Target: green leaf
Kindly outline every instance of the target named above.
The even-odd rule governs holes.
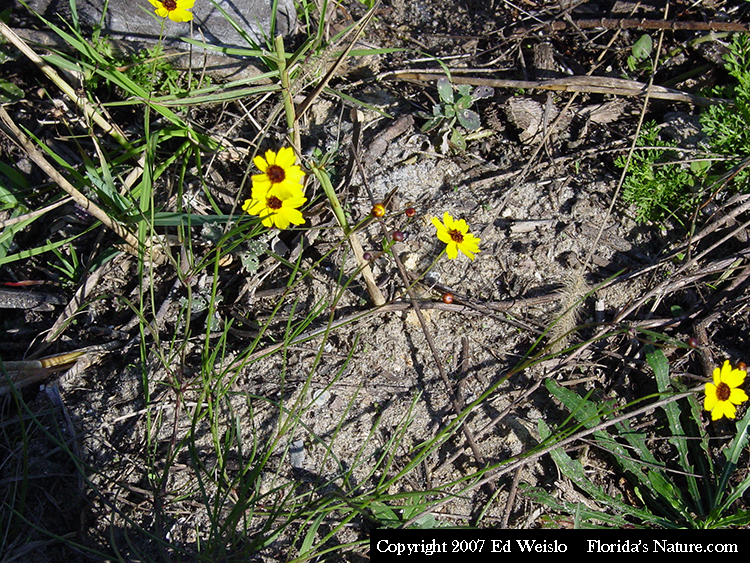
[[[750,425],[750,409],[748,409],[745,415],[737,424],[735,437],[730,445],[725,451],[726,462],[717,486],[719,499],[721,497],[731,478],[737,466],[738,461],[746,446],[748,441],[748,428]],[[737,499],[743,495],[750,485],[750,475],[738,485],[737,484],[718,510],[719,514],[725,510]]]
[[[678,450],[681,469],[690,473],[694,473],[694,466],[690,459],[689,454],[688,444],[685,438],[687,434],[682,424],[680,402],[670,402],[662,407],[667,416],[670,430],[673,437],[669,442]],[[659,392],[665,394],[672,392],[672,388],[669,376],[669,363],[663,352],[652,345],[646,345],[645,352],[647,361],[654,371]],[[687,475],[688,491],[696,506],[702,508],[702,501],[701,488],[698,484],[696,477],[692,475]],[[660,490],[660,494],[665,494]]]
[[[647,475],[651,488],[659,494],[661,498],[667,501],[671,506],[675,510],[688,520],[690,517],[682,500],[682,496],[679,489],[674,486],[674,484],[664,477],[661,473],[649,469]]]
[[[649,344],[645,348],[645,355],[648,363],[654,371],[658,389],[660,393],[665,393],[670,390],[669,371],[669,366],[668,361],[661,350],[657,350],[654,346]]]
[[[474,101],[472,97],[468,95],[463,95],[456,101],[455,106],[456,109],[459,113],[463,110],[470,108]]]
[[[609,506],[620,513],[629,514],[646,522],[658,523],[663,525],[663,520],[646,510],[638,509],[626,503],[619,497],[613,497],[609,492],[592,482],[586,474],[581,462],[574,460],[560,448],[551,451],[550,455],[561,473],[570,479],[575,485],[588,494],[591,499]],[[540,436],[544,439],[549,437],[551,433],[549,428],[541,418],[538,422],[538,429]],[[604,513],[599,516],[594,516],[598,519],[603,519]]]
[[[25,175],[23,174],[15,168],[4,163],[0,162],[0,173],[6,176],[12,184],[7,188],[12,190],[15,189],[25,190],[29,188],[29,185]]]
[[[300,555],[303,555],[310,551],[314,544],[317,532],[324,519],[326,514],[321,512],[313,522],[307,532],[300,547],[299,551]]]
[[[697,160],[690,163],[690,168],[693,173],[697,176],[702,177],[706,175],[711,166],[711,161],[705,160]]]
[[[468,109],[460,110],[457,115],[459,123],[468,130],[472,131],[479,129],[481,125],[481,121],[480,117],[477,113],[473,111]]]
[[[460,150],[465,151],[467,146],[465,137],[457,130],[453,129],[450,140],[452,144]]]
[[[471,86],[468,84],[461,84],[457,86],[457,89],[460,97],[469,97],[471,89]]]
[[[4,80],[0,80],[0,104],[13,103],[24,98],[24,91],[11,82]]]
[[[421,130],[424,132],[428,132],[434,129],[445,119],[441,116],[435,118],[429,119],[422,125]]]
[[[452,104],[454,100],[453,86],[449,80],[445,77],[440,77],[437,82],[437,87],[440,98],[444,103],[448,104]]]
[[[585,427],[589,428],[601,422],[599,410],[595,404],[585,398],[583,398],[573,391],[562,386],[552,379],[546,379],[545,384],[549,392],[560,401],[561,401],[577,420],[582,423]]]
[[[650,56],[652,51],[653,45],[650,35],[645,34],[640,37],[632,47],[631,51],[633,56],[638,60],[641,61],[645,59]]]

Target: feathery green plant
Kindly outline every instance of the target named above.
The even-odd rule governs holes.
[[[675,142],[662,140],[659,135],[659,127],[654,121],[644,124],[636,143],[637,147],[633,153],[623,187],[622,199],[626,203],[635,205],[636,211],[635,218],[637,222],[657,221],[672,217],[681,222],[685,215],[693,209],[700,184],[700,176],[706,172],[700,165],[700,161],[684,166],[679,162],[679,150]],[[626,163],[625,156],[619,156],[615,161],[615,166],[624,167]]]
[[[690,160],[685,159],[686,151],[681,151],[677,143],[660,139],[658,126],[653,122],[644,124],[636,144],[623,187],[623,202],[635,205],[637,222],[660,221],[671,217],[683,224],[695,208],[696,204],[710,192],[721,188],[731,179],[731,192],[747,192],[750,188],[750,175],[746,161],[750,156],[750,41],[745,34],[738,34],[734,38],[725,57],[727,71],[734,83],[712,89],[711,95],[728,100],[728,102],[710,105],[701,113],[700,120],[708,145]],[[626,158],[620,155],[614,163],[621,168],[626,165]]]
[[[711,151],[723,156],[723,160],[711,165],[711,177],[718,180],[721,176],[736,171],[733,181],[734,186],[733,190],[745,193],[750,189],[750,175],[747,166],[740,166],[750,155],[750,40],[746,34],[736,34],[729,47],[729,51],[724,58],[726,62],[725,68],[735,83],[717,87],[711,92],[716,96],[732,100],[732,105],[724,104],[711,105],[701,114],[701,122],[704,132],[708,135]]]

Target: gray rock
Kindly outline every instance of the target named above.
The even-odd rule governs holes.
[[[194,16],[192,22],[178,23],[164,18],[164,36],[162,40],[167,47],[185,50],[190,46],[181,38],[190,38],[217,46],[247,48],[252,47],[234,27],[215,5],[220,6],[231,18],[257,45],[266,46],[266,37],[272,37],[279,34],[286,35],[295,31],[296,17],[293,0],[277,0],[275,27],[272,34],[273,0],[214,0],[197,0],[191,11]],[[163,20],[155,14],[154,7],[146,0],[110,0],[104,17],[102,12],[105,2],[101,0],[76,0],[76,7],[79,19],[83,26],[91,29],[103,21],[103,34],[113,40],[117,46],[127,53],[158,43]],[[71,21],[70,0],[27,0],[29,7],[56,25],[60,24],[61,19]],[[17,11],[26,10],[19,3]],[[193,47],[194,52],[199,51],[198,47]]]
[[[198,40],[203,36],[207,42],[216,45],[239,47],[249,47],[247,43],[213,3],[209,0],[197,0],[192,10],[193,22],[181,23],[165,20],[165,41],[171,43],[179,41],[181,37],[190,36]],[[144,41],[152,43],[158,41],[161,28],[161,19],[155,13],[153,6],[146,0],[110,0],[104,20],[104,29],[106,34],[119,39],[140,42]],[[217,0],[217,4],[259,45],[265,44],[264,36],[270,36],[273,0]],[[35,11],[41,14],[54,23],[58,21],[56,13],[69,20],[70,11],[69,0],[30,0],[27,4]],[[275,34],[286,34],[293,30],[296,22],[293,0],[278,0]],[[102,20],[103,0],[77,0],[76,5],[80,21],[92,27]]]

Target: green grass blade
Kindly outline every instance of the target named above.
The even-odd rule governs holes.
[[[686,472],[689,493],[695,505],[695,511],[699,513],[706,513],[701,492],[696,478],[693,474],[694,467],[690,459],[688,444],[685,439],[687,435],[681,422],[681,410],[679,402],[670,402],[662,407],[667,417],[672,438],[670,442],[678,450],[680,467]],[[669,363],[663,352],[648,344],[645,348],[645,358],[654,371],[658,389],[661,394],[667,394],[673,392],[669,376]],[[675,493],[680,494],[678,489]]]

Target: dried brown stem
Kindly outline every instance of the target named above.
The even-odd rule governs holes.
[[[535,81],[470,77],[471,76],[452,75],[451,79],[453,83],[498,88],[531,89],[572,92],[582,92],[623,96],[645,96],[647,91],[650,98],[684,102],[704,106],[730,102],[726,100],[715,99],[698,96],[670,88],[659,86],[654,86],[631,80],[608,77],[594,76],[572,76],[549,80]],[[380,79],[395,79],[411,81],[427,82],[436,81],[445,75],[441,73],[406,71],[397,71],[381,75]]]
[[[42,169],[44,173],[69,195],[81,207],[125,240],[127,250],[138,257],[140,244],[137,237],[123,226],[111,219],[107,213],[78,190],[59,172],[49,163],[44,155],[17,126],[4,108],[0,105],[0,129],[24,151],[34,163]]]

